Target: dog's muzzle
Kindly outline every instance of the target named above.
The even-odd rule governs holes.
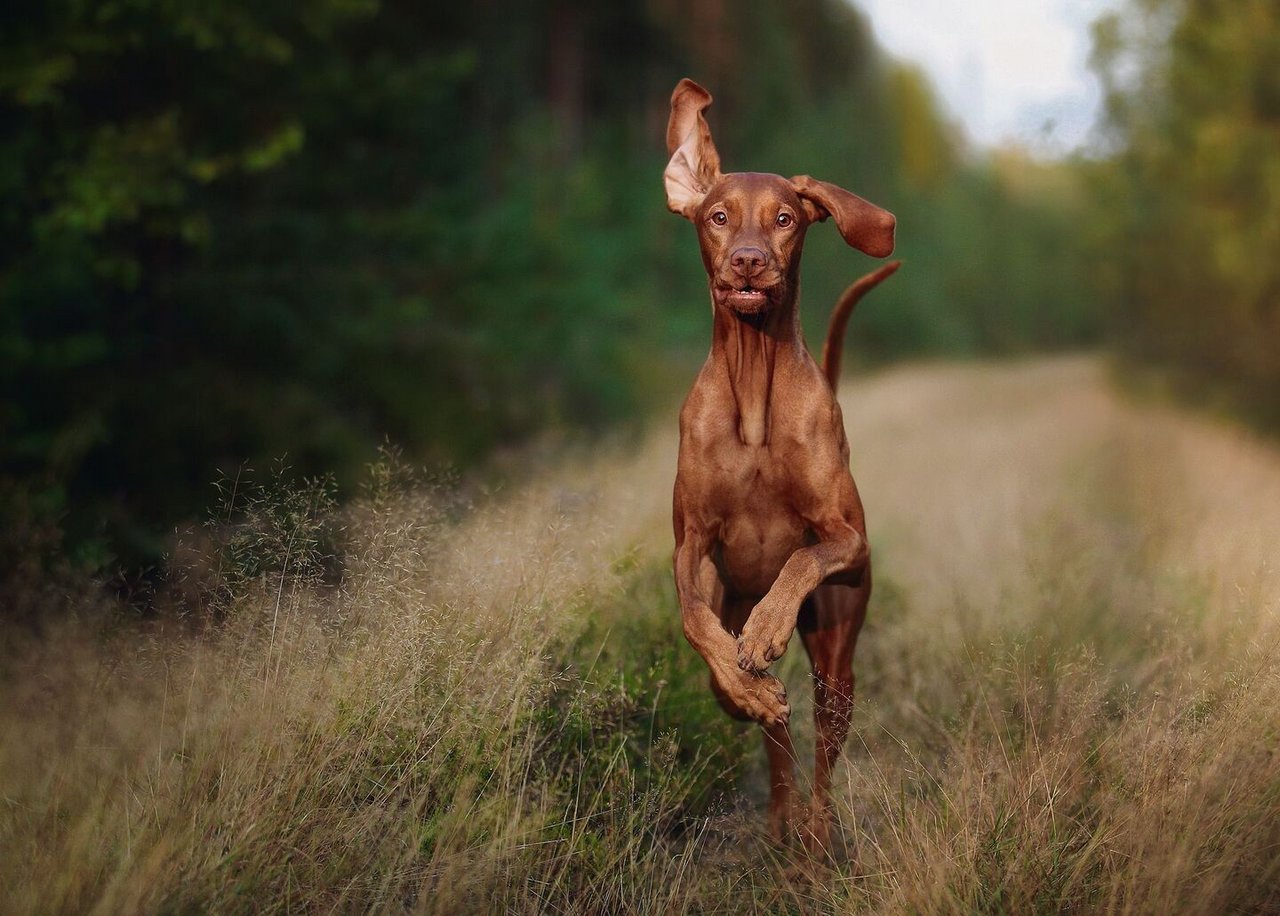
[[[717,304],[731,309],[740,315],[747,316],[758,315],[766,311],[772,303],[772,289],[763,289],[747,285],[740,289],[734,287],[717,285],[714,289],[714,297]]]

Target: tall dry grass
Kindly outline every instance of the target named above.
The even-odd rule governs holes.
[[[868,513],[881,524],[880,568],[897,590],[871,621],[861,649],[862,717],[845,774],[844,817],[859,838],[865,878],[849,889],[849,900],[887,911],[1089,911],[1171,913],[1263,912],[1280,906],[1280,581],[1274,550],[1280,539],[1280,453],[1236,428],[1116,399],[1094,360],[1060,360],[996,370],[946,368],[889,374],[868,386],[877,414],[851,410]],[[874,425],[893,421],[892,437]]]
[[[1280,453],[1236,429],[1115,398],[1097,360],[1065,359],[1006,366],[907,367],[847,386],[842,396],[877,562],[877,591],[855,665],[861,695],[836,798],[847,847],[825,874],[759,836],[762,755],[754,735],[722,718],[706,690],[704,668],[683,641],[666,568],[675,437],[657,433],[642,446],[568,461],[521,490],[462,507],[381,465],[359,501],[337,508],[322,488],[242,497],[249,519],[203,574],[204,628],[67,623],[6,665],[0,700],[0,841],[4,907],[16,912],[203,910],[481,911],[1262,912],[1280,906],[1280,578],[1272,554],[1280,538]],[[797,701],[801,746],[811,745],[798,649],[781,663]]]

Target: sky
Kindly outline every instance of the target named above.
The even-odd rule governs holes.
[[[971,139],[983,147],[1015,143],[1043,155],[1061,155],[1086,144],[1101,107],[1101,90],[1088,67],[1091,22],[1116,4],[1116,0],[854,0],[868,14],[879,42],[895,57],[916,62],[927,72],[951,116],[960,122]]]

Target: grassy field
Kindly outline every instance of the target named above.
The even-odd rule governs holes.
[[[357,502],[336,507],[322,490],[236,494],[251,521],[220,551],[188,551],[176,563],[189,605],[179,621],[105,627],[90,615],[67,622],[5,663],[0,691],[0,908],[14,912],[362,911],[469,912],[1280,912],[1280,451],[1232,427],[1117,397],[1097,359],[1070,358],[1001,365],[905,367],[848,383],[842,397],[877,564],[877,589],[855,663],[859,693],[854,728],[836,779],[843,848],[829,872],[763,838],[764,754],[754,731],[727,721],[709,696],[703,664],[683,641],[668,570],[674,433],[548,467],[526,488],[462,502],[385,463]],[[802,769],[810,767],[812,732],[802,653],[796,643],[779,665],[795,700]]]

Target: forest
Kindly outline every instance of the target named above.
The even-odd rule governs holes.
[[[670,86],[689,73],[715,89],[714,126],[731,168],[804,171],[842,183],[899,214],[902,272],[861,319],[848,345],[863,366],[916,356],[967,357],[1108,346],[1182,396],[1272,428],[1280,417],[1280,206],[1280,30],[1267,0],[1136,0],[1094,24],[1094,66],[1107,91],[1107,118],[1095,147],[1065,160],[971,149],[919,70],[878,50],[864,15],[841,0],[806,0],[788,11],[766,2],[621,3],[533,2],[445,9],[394,0],[323,0],[300,10],[291,3],[40,2],[6,5],[0,101],[0,512],[11,562],[32,543],[96,575],[153,568],[171,547],[173,526],[205,517],[220,480],[282,462],[299,476],[329,476],[348,489],[384,442],[428,465],[476,470],[539,442],[577,440],[629,425],[673,396],[704,348],[706,303],[688,230],[661,207],[662,131]],[[816,322],[856,269],[832,240],[815,236],[808,259],[805,320]]]
[[[1120,279],[1098,275],[1108,240],[1096,218],[1097,163],[1043,163],[1014,151],[991,157],[968,148],[920,71],[880,53],[859,10],[838,0],[807,0],[791,10],[768,2],[722,3],[542,3],[456,5],[323,0],[301,9],[289,2],[37,2],[8,4],[4,16],[0,196],[0,494],[11,556],[40,540],[42,552],[102,576],[154,568],[172,547],[174,525],[207,517],[219,481],[285,464],[296,477],[331,477],[347,492],[384,442],[424,465],[503,473],[500,459],[550,441],[579,441],[630,425],[673,397],[705,351],[707,300],[688,229],[662,206],[663,131],[671,86],[689,74],[715,90],[714,125],[729,167],[823,175],[898,213],[904,270],[850,337],[855,360],[870,365],[911,356],[969,356],[1097,346],[1107,339]],[[807,258],[806,317],[817,329],[839,290],[861,269],[834,240],[815,235]]]

